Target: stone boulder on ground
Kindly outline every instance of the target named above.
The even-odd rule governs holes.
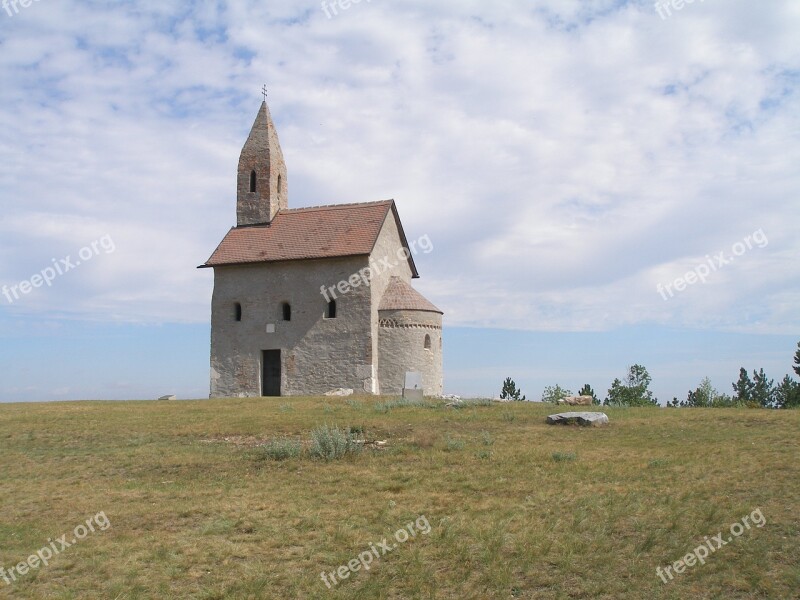
[[[339,396],[344,397],[349,396],[354,394],[354,390],[346,388],[338,388],[340,389],[333,390],[326,393],[325,392],[325,396]]]
[[[551,415],[547,417],[547,423],[552,425],[559,424],[570,425],[591,426],[596,427],[601,426],[605,426],[609,424],[609,419],[605,413],[595,412],[570,412]]]
[[[570,396],[561,399],[557,401],[557,404],[564,404],[574,406],[591,406],[593,403],[593,396]]]

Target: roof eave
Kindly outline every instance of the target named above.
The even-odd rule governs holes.
[[[326,256],[290,258],[269,259],[252,261],[226,262],[214,264],[206,263],[197,267],[198,269],[205,268],[213,268],[229,266],[237,266],[256,265],[286,262],[291,262],[315,260],[330,260],[340,258],[368,257],[371,254],[360,252],[359,253],[335,255],[333,256]]]

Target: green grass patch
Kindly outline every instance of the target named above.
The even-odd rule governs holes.
[[[112,527],[91,534],[8,587],[0,578],[0,598],[39,599],[117,598],[131,600],[302,598],[372,599],[573,598],[677,600],[696,597],[741,600],[796,597],[800,581],[800,445],[799,411],[605,408],[611,423],[604,428],[552,427],[544,422],[553,407],[524,402],[448,408],[445,402],[399,403],[395,397],[246,399],[168,402],[91,402],[0,405],[0,565],[8,569],[102,510]],[[431,522],[431,534],[409,539],[329,591],[320,578],[385,538],[392,543],[395,532],[423,515]],[[671,564],[756,509],[761,509],[767,524],[750,529],[665,585],[655,570]]]

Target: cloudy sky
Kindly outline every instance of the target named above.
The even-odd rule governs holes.
[[[496,394],[504,377],[513,376],[530,398],[554,383],[574,389],[589,381],[600,395],[636,361],[649,367],[660,400],[682,397],[707,374],[725,392],[741,367],[763,367],[777,380],[788,372],[800,333],[800,4],[795,0],[699,0],[677,8],[623,0],[418,0],[193,2],[37,0],[27,7],[10,2],[0,10],[0,281],[0,401],[93,398],[203,397],[208,391],[208,344],[212,272],[198,269],[234,221],[237,157],[258,109],[264,83],[289,170],[290,207],[395,198],[409,239],[429,235],[435,251],[416,257],[422,277],[415,285],[445,312],[445,388],[464,395]],[[47,286],[36,278],[59,270]]]

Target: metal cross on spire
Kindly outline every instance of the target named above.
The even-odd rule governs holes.
[[[262,94],[264,98],[264,102],[266,102],[268,93],[268,91],[266,87],[266,85],[264,85],[262,89]]]

